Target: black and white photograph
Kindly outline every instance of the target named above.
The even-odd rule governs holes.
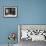
[[[16,17],[17,15],[17,8],[15,7],[4,7],[4,17]]]
[[[19,24],[18,27],[18,41],[20,42],[20,46],[27,46],[25,45],[30,46],[33,44],[33,45],[36,44],[36,45],[39,44],[39,46],[41,42],[45,42],[46,40],[46,25],[37,25],[25,24]]]

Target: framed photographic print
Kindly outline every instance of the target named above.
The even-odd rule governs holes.
[[[38,41],[46,41],[46,24],[19,24],[18,27],[18,42],[22,42],[20,41],[25,40]]]
[[[17,7],[13,6],[6,6],[8,7],[4,7],[4,17],[16,17],[17,15]]]

